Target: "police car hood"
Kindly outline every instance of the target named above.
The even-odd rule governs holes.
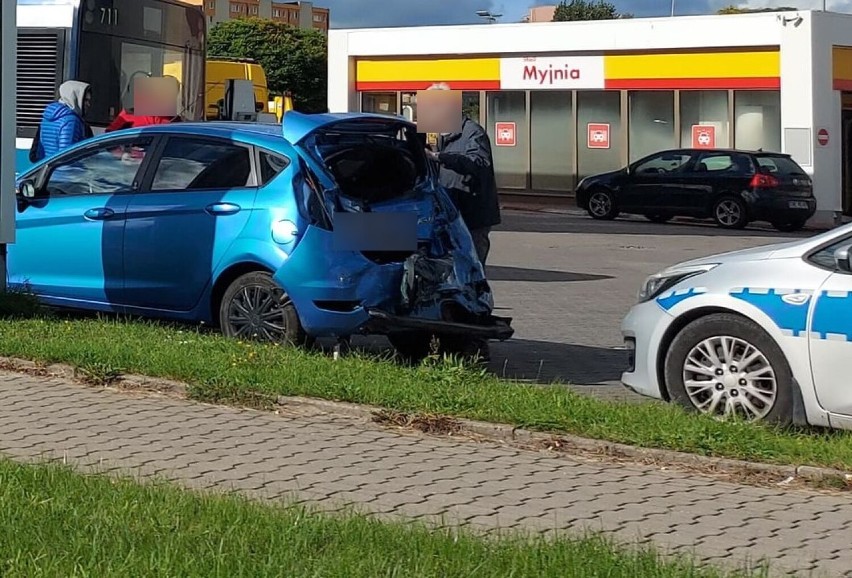
[[[767,245],[713,255],[692,260],[675,265],[671,269],[708,264],[721,264],[733,262],[754,261],[800,257],[810,250],[811,246],[815,246],[820,243],[813,243],[810,239]]]

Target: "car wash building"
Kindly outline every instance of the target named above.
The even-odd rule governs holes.
[[[675,147],[763,149],[788,153],[813,176],[819,223],[832,224],[852,211],[852,16],[823,12],[793,12],[560,23],[483,24],[470,26],[332,30],[329,37],[329,108],[333,111],[360,111],[404,115],[416,120],[416,91],[442,81],[463,92],[466,112],[488,129],[493,145],[500,194],[548,196],[555,200],[570,197],[578,182],[587,175],[616,169],[654,152]]]

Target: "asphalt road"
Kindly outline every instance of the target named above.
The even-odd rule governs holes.
[[[516,334],[510,341],[492,345],[491,370],[501,375],[545,383],[557,381],[568,383],[582,390],[608,397],[631,398],[617,382],[626,363],[619,327],[623,317],[635,301],[637,291],[644,278],[674,263],[703,256],[808,236],[815,232],[791,235],[757,227],[735,232],[721,230],[713,225],[686,221],[660,225],[637,219],[626,219],[609,222],[595,221],[577,212],[563,213],[504,211],[503,224],[493,233],[488,272],[495,294],[496,314],[513,317]]]

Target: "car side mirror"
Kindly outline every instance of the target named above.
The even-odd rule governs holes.
[[[834,255],[834,259],[837,270],[847,273],[852,273],[852,261],[850,261],[850,250],[852,250],[852,245],[846,245],[848,246],[841,247],[835,250]]]
[[[36,189],[33,183],[29,179],[21,182],[18,188],[18,194],[22,197],[27,200],[32,199],[36,197]]]

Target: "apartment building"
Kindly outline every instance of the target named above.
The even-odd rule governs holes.
[[[557,5],[544,5],[530,8],[528,14],[523,18],[523,22],[551,22],[554,17]]]
[[[295,27],[319,29],[327,33],[329,26],[329,9],[314,6],[312,2],[304,1],[240,0],[183,0],[195,5],[203,6],[209,25],[236,18],[263,18],[286,23]]]

